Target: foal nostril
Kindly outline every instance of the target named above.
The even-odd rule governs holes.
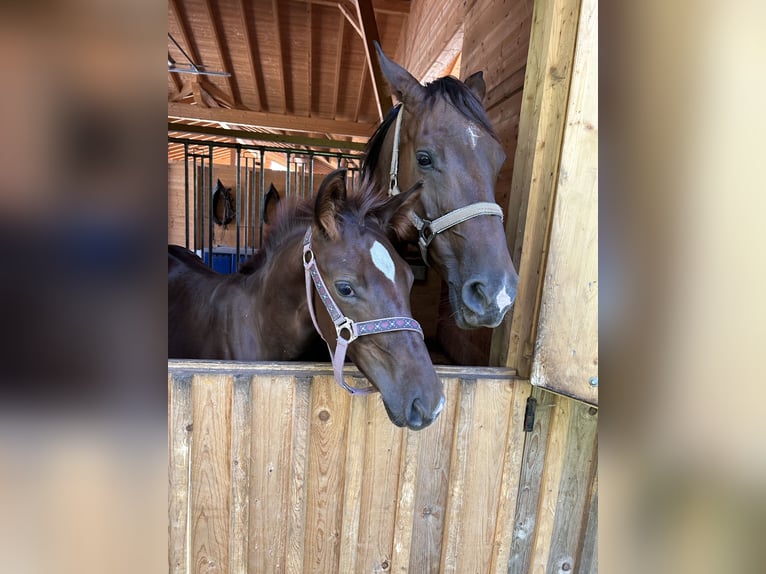
[[[488,306],[489,302],[487,295],[487,287],[485,283],[479,279],[474,279],[466,282],[463,287],[462,291],[463,303],[473,312],[477,314],[483,314]]]

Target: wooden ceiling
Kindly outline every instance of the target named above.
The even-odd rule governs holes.
[[[374,40],[378,39],[387,55],[398,58],[406,27],[411,2],[404,0],[168,0],[168,118],[170,135],[221,141],[271,141],[277,135],[296,144],[338,150],[360,149],[392,102],[376,62],[372,66],[369,58]]]

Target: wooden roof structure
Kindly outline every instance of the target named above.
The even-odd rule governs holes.
[[[396,58],[403,42],[410,5],[409,0],[168,0],[168,134],[212,141],[264,142],[273,146],[275,137],[293,145],[344,151],[361,149],[392,102],[379,69],[372,42],[378,41],[389,56]]]

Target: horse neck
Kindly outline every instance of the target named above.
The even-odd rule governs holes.
[[[305,278],[301,252],[303,234],[298,233],[270,255],[266,263],[256,272],[245,279],[246,289],[256,304],[257,331],[262,334],[260,342],[265,360],[289,360],[297,357],[313,339],[314,329],[306,302]]]

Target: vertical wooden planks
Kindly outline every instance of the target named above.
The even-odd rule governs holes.
[[[168,373],[168,398],[169,464],[168,468],[169,540],[169,574],[186,574],[189,570],[189,548],[188,544],[189,530],[189,491],[192,432],[192,408],[191,377],[175,375]]]
[[[194,573],[229,573],[229,542],[231,478],[230,471],[230,446],[232,382],[230,375],[194,375],[192,386],[193,416],[193,438],[191,453],[191,563]]]
[[[462,384],[473,387],[474,395],[472,421],[465,451],[467,472],[463,480],[463,515],[458,527],[457,546],[454,551],[456,572],[485,572],[489,570],[492,554],[503,471],[512,394],[510,385],[482,380],[481,384],[466,378]]]
[[[349,413],[350,396],[336,384],[333,376],[315,376],[313,383],[311,408],[309,414],[309,450],[305,529],[304,570],[307,574],[318,572],[334,572],[338,570],[340,553],[341,518],[343,514],[343,494],[346,432]]]
[[[511,541],[508,574],[525,574],[529,571],[532,558],[532,552],[537,524],[538,503],[540,496],[541,476],[544,469],[551,415],[556,401],[556,396],[537,388],[533,388],[530,395],[528,390],[526,395],[536,399],[537,403],[534,425],[532,431],[526,434],[522,459],[519,471],[519,482],[515,513],[513,535]],[[526,388],[530,388],[527,383]]]
[[[498,381],[497,384],[508,385],[511,389],[512,394],[508,422],[507,436],[504,447],[505,451],[504,457],[500,496],[493,545],[492,558],[489,571],[503,574],[507,573],[513,534],[514,515],[519,491],[519,469],[521,468],[526,434],[524,430],[524,421],[526,406],[526,400],[529,395],[530,385],[522,381],[510,382]]]
[[[231,573],[247,572],[249,539],[249,530],[250,492],[249,487],[251,471],[250,460],[250,439],[252,434],[251,419],[252,415],[251,386],[252,377],[245,375],[234,376],[233,387],[231,425],[231,475],[232,479],[230,555]]]
[[[434,425],[417,433],[419,443],[415,489],[415,497],[410,535],[410,540],[405,542],[404,532],[396,534],[403,539],[402,546],[408,544],[409,559],[405,561],[406,553],[397,550],[399,543],[395,540],[393,572],[411,572],[438,573],[442,554],[445,521],[451,472],[450,460],[456,421],[460,383],[459,378],[443,378],[446,406]]]
[[[358,397],[351,400],[346,451],[341,544],[341,556],[339,566],[339,572],[351,572],[355,570],[358,552],[361,502],[361,498],[364,476],[364,457],[366,449],[367,415],[367,403],[369,399]]]
[[[392,557],[394,519],[396,514],[400,461],[404,434],[404,430],[392,424],[389,420],[379,394],[366,397],[367,417],[367,433],[365,442],[363,480],[360,505],[358,549],[357,563],[354,571],[361,572],[388,570]]]
[[[520,221],[514,223],[519,233],[523,232],[523,241],[508,237],[508,245],[514,245],[518,252],[512,254],[514,261],[520,261],[517,298],[512,311],[512,321],[506,320],[494,331],[490,363],[513,366],[524,377],[530,372],[541,275],[544,268],[551,211],[554,202],[561,146],[577,28],[580,0],[536,0],[534,5],[516,152],[510,197],[522,197]]]
[[[273,376],[253,379],[251,401],[257,408],[252,409],[252,427],[250,488],[249,569],[260,572],[285,572],[286,548],[290,517],[288,508],[291,468],[293,410],[296,384],[293,376]]]
[[[534,361],[531,374],[532,383],[593,404],[598,403],[598,387],[589,383],[598,373],[598,48],[598,9],[596,0],[582,0],[569,103],[566,112],[566,126],[563,140],[555,203],[551,225],[547,260],[543,282]]]
[[[561,457],[548,462],[549,467],[561,466],[558,488],[555,493],[556,505],[553,515],[547,571],[556,571],[571,572],[579,567],[579,554],[584,533],[592,482],[595,467],[596,447],[597,409],[579,402],[560,398],[559,402],[566,403],[570,411],[564,451]]]
[[[298,376],[295,379],[295,398],[293,410],[291,456],[290,465],[291,471],[289,491],[289,521],[286,548],[286,571],[290,574],[297,574],[303,571],[305,538],[308,440],[312,381],[312,377]]]

